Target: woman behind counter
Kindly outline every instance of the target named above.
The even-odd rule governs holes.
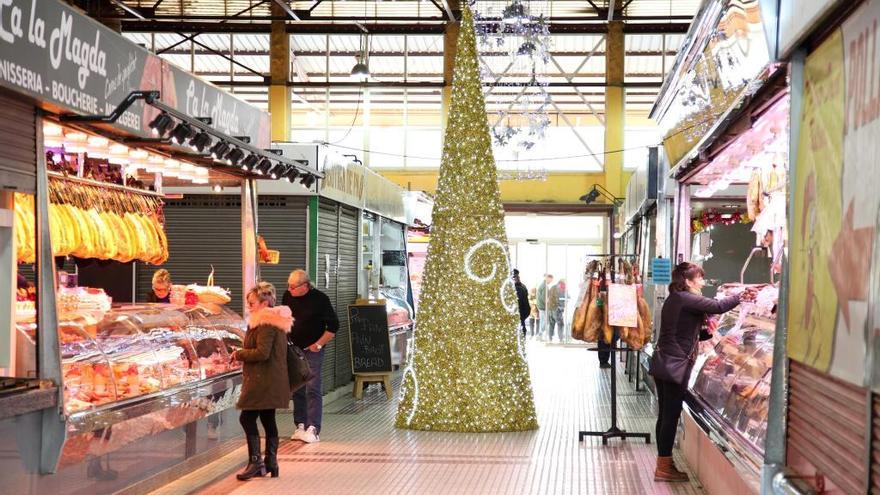
[[[232,354],[231,358],[243,362],[243,379],[241,393],[237,406],[241,411],[240,422],[245,432],[249,457],[248,466],[236,477],[242,481],[263,476],[268,472],[275,478],[279,475],[277,456],[279,437],[274,410],[288,407],[291,395],[287,371],[287,337],[293,322],[290,308],[284,305],[275,307],[276,293],[273,284],[260,282],[249,291],[246,299],[249,316],[248,325],[242,348]],[[256,422],[259,417],[266,434],[265,461],[260,456],[260,437]]]
[[[730,311],[740,303],[740,295],[719,300],[702,297],[701,291],[705,284],[703,268],[684,261],[676,266],[672,273],[672,282],[669,286],[669,295],[662,308],[660,330],[649,372],[655,379],[658,401],[658,414],[656,432],[658,455],[654,481],[675,482],[689,481],[688,475],[678,470],[673,461],[672,450],[690,373],[695,361],[700,331],[709,314],[720,314]]]
[[[171,277],[169,271],[165,269],[159,269],[154,274],[152,278],[152,290],[147,293],[147,302],[152,303],[169,303],[172,284]]]

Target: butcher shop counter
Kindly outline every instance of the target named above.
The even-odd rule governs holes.
[[[689,463],[695,470],[708,493],[758,493],[766,432],[775,327],[775,319],[750,314],[745,307],[742,311],[733,311],[723,316],[712,341],[703,344],[691,377],[685,401],[687,409],[683,447]]]
[[[240,362],[230,360],[230,354],[241,347],[246,325],[240,316],[220,305],[200,303],[195,305],[147,304],[102,306],[90,304],[59,314],[58,332],[60,348],[62,436],[54,441],[60,450],[57,465],[58,473],[85,473],[84,464],[93,463],[95,459],[137,459],[114,483],[120,489],[220,445],[216,439],[231,439],[239,436],[234,407],[241,388]],[[21,488],[23,494],[39,485],[40,492],[73,489],[74,480],[81,483],[75,490],[87,489],[93,481],[71,475],[56,476],[29,478],[39,472],[41,418],[38,411],[34,414],[0,420],[0,433],[9,433],[4,450],[17,451],[27,473],[17,476],[21,470],[0,462],[0,469],[17,475],[9,479],[9,488]],[[18,348],[34,354],[37,328],[35,322],[23,317],[17,321]],[[43,410],[58,407],[59,391],[55,387],[55,400]],[[9,398],[20,405],[23,400]]]
[[[51,381],[45,380],[0,377],[0,420],[14,417],[57,406],[58,390]]]

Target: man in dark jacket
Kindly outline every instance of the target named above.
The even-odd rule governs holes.
[[[310,279],[304,270],[296,270],[290,273],[288,281],[288,291],[284,294],[282,303],[290,308],[294,319],[292,330],[289,337],[291,343],[302,349],[310,367],[314,374],[313,378],[293,394],[294,412],[294,421],[297,428],[291,439],[311,443],[318,442],[321,427],[322,411],[322,379],[321,372],[324,354],[324,345],[334,338],[339,326],[338,318],[327,295],[311,286]]]
[[[518,269],[513,269],[513,277],[514,285],[517,297],[519,315],[521,323],[521,328],[524,339],[526,335],[526,331],[525,320],[529,317],[531,310],[528,295],[528,290],[525,285],[521,282]]]

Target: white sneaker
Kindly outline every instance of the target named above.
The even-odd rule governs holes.
[[[301,440],[306,443],[316,443],[320,441],[319,437],[314,426],[309,426]]]
[[[296,440],[303,441],[305,437],[306,433],[305,424],[301,423],[297,425],[297,428],[291,437],[291,440],[296,441]]]

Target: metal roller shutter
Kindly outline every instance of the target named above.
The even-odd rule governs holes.
[[[842,493],[866,493],[868,476],[867,460],[868,436],[872,434],[869,425],[869,395],[868,391],[837,379],[795,361],[790,361],[787,442],[787,464],[804,476],[822,475],[825,479],[825,489],[835,493],[834,486]]]
[[[336,294],[336,269],[338,242],[339,218],[339,208],[338,203],[321,198],[319,202],[318,221],[317,266],[317,274],[314,281],[314,285],[328,296],[340,319],[345,316],[339,312]],[[325,393],[336,388],[335,369],[338,348],[336,339],[332,339],[325,348],[325,355],[322,367],[322,388]]]
[[[241,243],[241,205],[239,196],[189,196],[179,200],[167,200],[165,208],[166,230],[169,240],[169,259],[163,267],[171,272],[173,281],[178,284],[205,283],[211,264],[215,269],[215,283],[232,291],[230,308],[242,314]],[[287,276],[291,270],[305,266],[307,247],[307,198],[295,196],[267,196],[258,198],[258,211],[259,232],[265,239],[269,248],[280,251],[280,263],[276,265],[260,264],[260,277],[272,283],[280,295],[286,288]],[[138,297],[141,301],[151,287],[152,274],[158,267],[139,263],[137,277]],[[207,245],[215,247],[207,255]]]
[[[343,205],[340,209],[338,240],[338,256],[339,260],[337,278],[337,312],[340,317],[340,329],[335,339],[337,348],[335,379],[337,387],[345,385],[352,381],[352,367],[350,349],[350,332],[348,318],[348,305],[354,303],[358,296],[358,255],[359,251],[358,240],[360,213],[357,209]]]
[[[880,494],[880,395],[874,395],[873,402],[872,436],[871,469],[870,475],[871,481],[871,494],[875,495]]]
[[[279,304],[287,286],[287,279],[290,272],[295,269],[305,269],[308,243],[307,236],[307,210],[308,198],[304,196],[260,196],[258,202],[259,206],[258,217],[258,231],[264,238],[269,249],[280,251],[279,265],[260,264],[260,279],[270,282],[276,287],[277,297]]]
[[[215,272],[215,284],[230,290],[232,299],[228,307],[241,314],[242,308],[241,202],[238,196],[205,195],[165,200],[165,225],[169,249],[169,260],[161,267],[170,270],[174,284],[205,283],[213,265]],[[152,274],[158,267],[138,262],[137,269],[137,299],[143,301],[146,293],[151,290]]]
[[[38,121],[35,108],[28,100],[15,96],[3,90],[0,94],[0,157],[0,189],[5,188],[33,194],[36,189],[36,167],[37,161],[36,128]]]

